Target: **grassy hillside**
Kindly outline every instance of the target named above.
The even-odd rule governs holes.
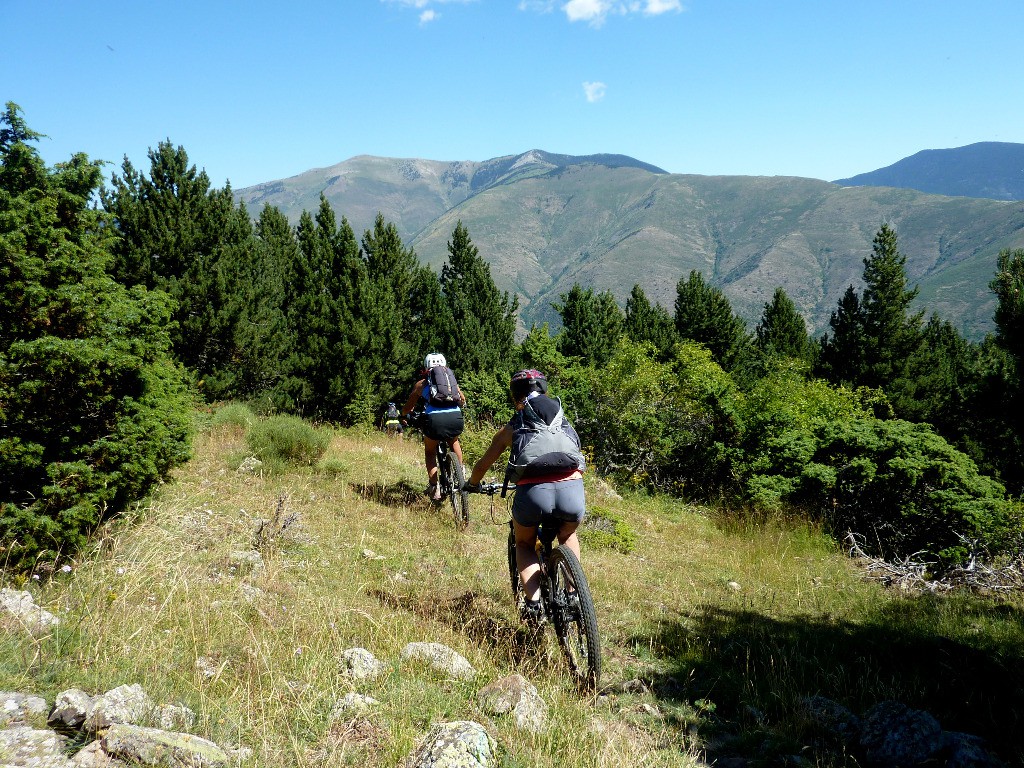
[[[135,517],[98,534],[96,549],[48,582],[28,582],[38,603],[63,617],[57,633],[39,641],[0,632],[0,689],[53,695],[71,686],[99,692],[127,683],[141,683],[157,702],[183,701],[200,715],[195,732],[224,744],[251,746],[257,766],[396,766],[435,720],[471,719],[484,723],[498,740],[504,766],[686,766],[702,755],[802,755],[816,765],[851,765],[807,721],[799,701],[807,695],[824,694],[857,711],[891,698],[932,712],[946,728],[985,736],[1014,761],[1024,757],[1020,736],[1024,714],[1024,603],[1018,596],[918,595],[883,589],[815,529],[798,521],[766,520],[757,525],[736,523],[718,512],[667,499],[618,495],[595,477],[587,477],[588,502],[594,517],[617,514],[636,537],[633,552],[614,548],[591,527],[583,534],[583,559],[597,603],[605,663],[604,686],[597,696],[581,696],[571,685],[554,640],[538,643],[521,629],[508,592],[505,558],[506,508],[474,496],[470,530],[457,533],[448,513],[425,502],[421,443],[358,432],[333,432],[329,451],[316,467],[254,477],[235,470],[247,451],[242,429],[225,425],[199,434],[195,456]],[[481,712],[475,695],[484,684],[515,671],[527,676],[550,706],[551,728],[534,736]],[[337,673],[341,652],[363,646],[392,667],[388,675],[357,687],[381,702],[363,719],[331,723],[332,704],[355,686]],[[456,682],[399,661],[399,651],[411,641],[442,641],[466,657],[480,673],[474,682]],[[248,573],[232,553],[255,545],[263,555],[265,567]],[[469,460],[479,455],[489,435],[471,432],[464,439]],[[211,661],[215,672],[206,678],[195,665],[198,658]]]

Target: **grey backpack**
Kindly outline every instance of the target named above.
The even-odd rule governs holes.
[[[510,423],[515,432],[506,473],[506,482],[517,482],[521,479],[545,475],[563,471],[585,469],[585,457],[581,451],[579,437],[564,416],[560,400],[555,397],[559,410],[549,426],[534,410],[528,400]]]

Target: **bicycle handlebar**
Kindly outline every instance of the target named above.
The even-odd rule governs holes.
[[[465,492],[477,493],[492,496],[500,493],[505,486],[504,483],[496,482],[491,483],[481,483],[475,487],[467,483],[464,487]],[[515,490],[515,484],[509,483],[506,490],[510,491]]]

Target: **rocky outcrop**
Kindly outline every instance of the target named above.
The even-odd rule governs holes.
[[[456,679],[469,680],[475,677],[476,671],[465,658],[450,648],[440,643],[422,642],[414,642],[405,646],[401,652],[401,658],[406,661],[415,660],[424,661],[440,673]]]
[[[2,588],[0,592],[0,627],[9,631],[23,630],[35,637],[41,637],[50,633],[59,623],[59,618],[35,604],[33,596],[29,592]]]
[[[534,732],[541,732],[546,728],[548,717],[548,706],[540,696],[536,688],[519,674],[513,674],[489,684],[479,692],[478,699],[482,708],[492,714],[501,715],[511,712],[518,728]]]
[[[165,766],[169,768],[218,768],[229,765],[228,754],[215,743],[191,734],[165,731],[157,729],[116,723],[107,730],[101,741],[103,750],[107,755],[134,764],[152,766]]]
[[[881,768],[909,768],[922,765],[943,765],[949,768],[1002,768],[1003,763],[987,749],[984,740],[976,736],[943,730],[938,720],[928,712],[911,708],[899,702],[887,701],[876,704],[859,717],[840,704],[825,697],[815,696],[803,700],[808,718],[833,740],[860,757],[863,765]]]
[[[422,742],[406,759],[405,768],[487,768],[496,764],[496,744],[483,726],[473,721],[455,721],[434,725]]]

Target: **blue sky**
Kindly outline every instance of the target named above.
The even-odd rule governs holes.
[[[50,165],[80,151],[119,166],[123,156],[147,170],[146,151],[166,138],[183,147],[218,187],[228,181],[236,188],[293,175],[362,154],[442,160],[481,160],[537,149],[566,154],[623,153],[675,173],[806,176],[831,180],[883,167],[920,150],[961,146],[979,141],[1024,142],[1024,56],[1019,55],[1024,6],[1020,0],[886,0],[777,0],[315,0],[224,2],[216,0],[0,1],[0,99],[20,104],[29,127],[49,136],[38,147]]]

